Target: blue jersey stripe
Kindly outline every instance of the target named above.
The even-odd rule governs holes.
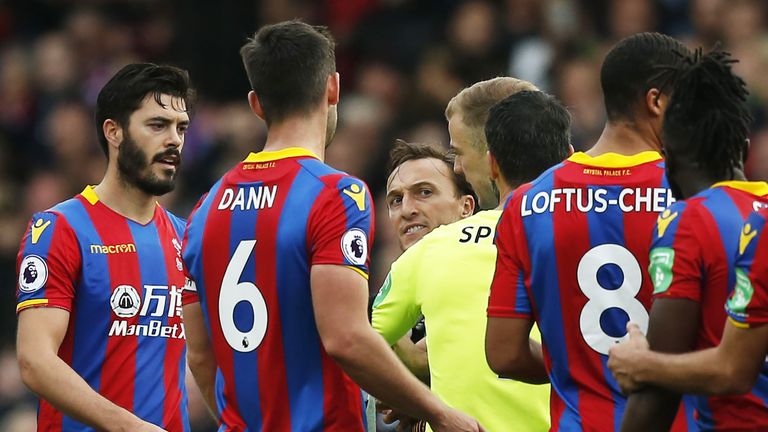
[[[190,431],[191,427],[188,410],[188,397],[185,384],[186,374],[186,346],[184,352],[180,358],[177,367],[178,381],[178,385],[182,395],[180,410],[182,417],[182,425],[185,431]]]
[[[167,304],[168,296],[168,276],[163,248],[159,241],[159,235],[155,221],[144,226],[128,219],[127,222],[137,251],[142,287],[136,287],[142,294],[142,309],[139,315],[139,324],[152,329],[153,324],[162,323],[160,328],[168,325],[167,312],[171,306]],[[154,343],[156,337],[140,333],[137,337],[136,361],[136,384],[134,388],[134,413],[141,418],[156,424],[162,424],[164,393],[164,362],[167,347],[167,343]]]
[[[235,379],[235,393],[237,400],[238,412],[250,429],[261,430],[263,421],[259,396],[259,382],[257,350],[246,352],[231,350],[233,362],[233,375]],[[258,210],[231,211],[230,242],[229,258],[233,256],[239,244],[244,240],[254,240],[258,215]],[[241,302],[231,311],[219,310],[219,314],[232,313],[236,328],[246,331],[253,328],[254,322],[253,308],[245,302]],[[238,281],[255,283],[255,271],[273,271],[269,268],[256,268],[255,254],[251,251]],[[244,189],[252,187],[257,187],[262,183],[238,183],[238,189]],[[222,287],[220,295],[224,294],[226,288]],[[237,289],[235,286],[229,289]],[[256,248],[260,247],[257,243]]]
[[[579,395],[575,384],[570,377],[568,355],[565,340],[565,332],[561,309],[562,305],[559,288],[559,275],[555,250],[553,246],[554,224],[552,213],[544,213],[535,218],[522,218],[531,262],[536,262],[536,268],[542,271],[534,271],[531,277],[531,286],[548,288],[532,290],[534,306],[537,311],[539,327],[550,358],[558,360],[552,362],[552,369],[549,374],[552,381],[552,388],[559,393],[566,407],[561,416],[558,424],[552,427],[567,431],[581,429],[581,420],[578,411]],[[554,188],[554,174],[540,177],[527,193],[529,197],[541,190],[550,190]]]
[[[217,366],[214,385],[215,385],[215,396],[217,407],[217,417],[220,421],[222,414],[227,406],[224,394],[225,380],[221,371],[220,367]]]
[[[73,349],[71,366],[94,390],[99,391],[101,384],[101,368],[105,359],[107,342],[111,310],[104,310],[103,305],[96,302],[89,302],[86,295],[78,295],[74,305],[74,328]],[[100,239],[87,211],[81,202],[75,198],[60,204],[53,209],[65,216],[73,230],[84,238],[93,239]],[[93,267],[83,270],[76,291],[82,294],[83,287],[92,286],[97,282],[109,281],[107,288],[111,287],[111,283],[106,254],[92,254],[88,261]],[[63,416],[62,430],[81,430],[84,426],[79,422],[67,416]],[[82,257],[87,252],[88,244],[80,244]]]
[[[276,252],[276,273],[284,349],[285,367],[287,377],[292,431],[317,430],[323,423],[323,409],[324,405],[323,374],[319,337],[316,327],[309,283],[309,275],[310,265],[306,249],[306,228],[312,205],[323,188],[323,184],[308,170],[300,170],[294,179],[285,201],[280,217],[276,240],[279,249]]]
[[[190,276],[194,279],[200,302],[208,336],[212,340],[212,328],[206,306],[207,302],[205,295],[206,288],[205,284],[202,251],[202,243],[207,220],[213,201],[218,193],[223,180],[219,180],[212,188],[198,208],[194,216],[187,225],[186,240],[188,244],[184,245],[184,252],[183,259]]]

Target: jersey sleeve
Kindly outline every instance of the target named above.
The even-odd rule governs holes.
[[[701,246],[698,235],[704,229],[701,213],[684,202],[678,202],[660,214],[653,232],[653,238],[650,251],[649,272],[654,286],[653,299],[661,298],[684,299],[701,302],[701,285],[703,266]]]
[[[735,270],[736,276],[734,288],[725,306],[726,312],[733,323],[740,327],[749,327],[763,325],[768,323],[768,232],[765,228],[765,223],[768,212],[764,210],[759,213],[752,213],[743,226],[740,234],[739,253],[735,262]]]
[[[373,303],[372,318],[372,327],[385,338],[388,344],[393,345],[419,320],[421,313],[420,306],[417,301],[418,273],[425,239],[423,239],[410,248],[393,263],[391,269]]]
[[[32,307],[56,307],[71,311],[77,282],[80,275],[81,263],[81,253],[75,233],[62,215],[50,211],[34,214],[22,240],[17,258],[17,313]]]
[[[182,306],[200,301],[195,281],[190,272],[189,267],[199,262],[198,252],[201,248],[197,245],[191,248],[188,245],[190,238],[190,228],[193,222],[199,224],[196,217],[197,213],[208,195],[206,192],[198,201],[185,222],[182,243],[182,260],[184,268],[184,273],[186,278],[185,285],[182,291]]]
[[[525,276],[522,256],[525,240],[521,219],[518,210],[519,200],[510,199],[497,225],[495,241],[497,252],[496,265],[490,291],[489,303],[487,313],[489,317],[516,318],[530,319],[533,317],[531,304],[525,284]]]
[[[372,200],[365,182],[347,175],[340,177],[333,186],[329,186],[321,192],[313,206],[308,222],[307,237],[311,265],[328,264],[346,266],[360,273],[363,277],[368,278],[370,261],[369,252],[372,246],[374,221]]]

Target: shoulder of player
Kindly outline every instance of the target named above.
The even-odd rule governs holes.
[[[178,216],[169,210],[163,207],[158,204],[161,210],[175,230],[178,236],[182,236],[187,224],[188,220],[185,218]]]
[[[31,220],[33,224],[38,220],[42,219],[44,223],[48,221],[57,225],[61,225],[66,229],[74,231],[76,230],[78,215],[78,207],[82,208],[83,204],[76,198],[71,198],[43,211],[37,212],[32,215]]]

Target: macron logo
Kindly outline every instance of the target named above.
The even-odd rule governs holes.
[[[135,253],[136,249],[135,245],[131,243],[127,244],[109,245],[102,245],[90,244],[90,254],[108,254],[131,253]]]

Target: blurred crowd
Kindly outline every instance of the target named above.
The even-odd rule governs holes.
[[[635,32],[658,31],[677,37],[690,46],[710,48],[720,41],[740,61],[735,68],[748,84],[755,118],[748,175],[751,179],[768,179],[768,126],[765,109],[768,98],[768,3],[761,0],[278,0],[212,2],[200,0],[137,0],[129,1],[20,0],[0,3],[0,287],[0,387],[0,431],[33,431],[36,402],[19,380],[13,347],[15,328],[15,261],[20,239],[32,214],[80,192],[85,184],[99,183],[106,161],[97,143],[91,110],[100,87],[125,63],[140,61],[174,64],[189,70],[199,95],[184,149],[182,171],[177,190],[160,201],[179,215],[186,216],[201,194],[228,168],[264,144],[265,127],[249,110],[245,96],[249,88],[238,54],[239,47],[261,24],[299,17],[310,23],[327,25],[337,40],[337,65],[343,81],[337,135],[327,154],[327,162],[368,182],[378,207],[371,291],[376,292],[392,261],[399,253],[394,234],[390,231],[383,197],[388,151],[396,138],[448,147],[448,134],[443,112],[447,103],[462,88],[483,79],[506,74],[527,80],[562,99],[573,115],[573,142],[577,150],[588,149],[600,133],[605,118],[598,73],[603,55],[614,42]],[[196,430],[211,430],[212,425],[196,393],[191,391],[191,417]]]

